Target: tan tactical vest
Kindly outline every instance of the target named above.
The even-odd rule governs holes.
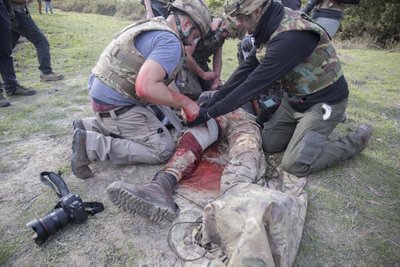
[[[142,104],[146,104],[143,100],[139,99],[135,90],[135,83],[137,75],[141,67],[145,60],[143,56],[134,45],[136,36],[146,31],[161,30],[167,31],[173,33],[179,39],[178,35],[169,27],[165,19],[161,17],[156,17],[156,18],[139,21],[125,28],[115,36],[110,44],[106,48],[101,55],[97,63],[91,72],[108,86],[127,97],[139,100]],[[171,75],[163,83],[167,85],[173,80],[182,67],[184,58],[184,50],[182,46],[181,52],[182,51],[180,62]]]
[[[315,7],[315,9],[328,9],[335,10],[343,12],[345,5],[346,4],[340,3],[335,2],[337,1],[331,0],[323,0],[323,2]]]
[[[307,95],[321,90],[337,81],[342,75],[342,71],[336,51],[327,33],[319,26],[311,21],[311,18],[304,14],[285,8],[285,14],[280,24],[276,30],[271,36],[268,42],[278,35],[280,33],[287,31],[313,31],[320,35],[320,39],[316,47],[310,56],[303,62],[297,66],[284,76],[282,79],[284,86],[293,95]],[[257,51],[256,55],[260,63],[264,58],[268,43],[262,45]]]

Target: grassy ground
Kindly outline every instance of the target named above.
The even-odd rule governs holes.
[[[64,74],[66,79],[52,83],[40,83],[34,46],[29,43],[21,43],[15,53],[17,76],[21,83],[39,91],[35,97],[11,98],[12,107],[0,109],[0,207],[0,265],[28,266],[33,265],[138,265],[143,264],[162,265],[161,260],[171,253],[165,245],[169,224],[152,224],[144,220],[121,213],[106,199],[105,189],[113,180],[129,180],[138,173],[147,171],[148,166],[122,167],[103,162],[95,165],[100,171],[95,180],[81,181],[72,176],[69,167],[72,119],[90,115],[86,86],[87,77],[101,52],[115,33],[132,21],[112,17],[77,13],[67,13],[56,10],[54,15],[39,15],[33,12],[32,16],[50,40],[53,70]],[[351,49],[338,49],[351,92],[347,113],[347,121],[336,129],[332,138],[345,134],[361,123],[370,123],[374,128],[374,134],[368,149],[354,159],[310,177],[306,189],[309,195],[309,203],[303,235],[296,261],[297,266],[343,265],[372,266],[395,266],[400,264],[400,189],[399,155],[400,143],[400,97],[399,52]],[[30,239],[31,232],[24,226],[27,221],[42,216],[54,206],[56,195],[40,183],[36,176],[43,170],[63,171],[71,190],[88,200],[101,200],[106,206],[106,211],[88,220],[86,224],[66,228],[42,247],[37,247]],[[224,49],[224,79],[236,66],[236,41],[228,41]]]

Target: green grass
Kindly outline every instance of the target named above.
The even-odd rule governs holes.
[[[309,198],[307,215],[302,238],[295,265],[304,266],[334,265],[341,266],[397,266],[400,262],[400,192],[400,130],[400,97],[400,52],[352,49],[339,49],[340,55],[350,90],[346,124],[340,124],[334,132],[332,139],[348,133],[360,123],[367,123],[373,126],[374,134],[369,146],[362,154],[347,162],[311,176],[306,187]],[[92,115],[87,98],[87,77],[102,51],[116,33],[132,21],[112,17],[55,10],[55,15],[38,15],[32,6],[32,16],[41,29],[46,33],[51,45],[52,63],[54,71],[64,74],[66,79],[53,83],[40,83],[36,51],[31,43],[21,43],[15,53],[17,77],[22,84],[38,90],[36,97],[11,98],[12,106],[0,110],[0,151],[17,147],[18,141],[58,135],[68,137],[71,133],[71,119]],[[109,227],[103,221],[111,221],[115,213],[104,213],[100,219],[91,219],[87,224],[64,228],[55,239],[42,247],[35,247],[29,239],[30,231],[23,225],[31,219],[42,216],[54,206],[54,192],[36,184],[38,198],[34,203],[35,209],[23,210],[20,205],[26,205],[26,198],[8,204],[15,205],[19,217],[16,223],[23,231],[7,231],[12,225],[1,225],[0,230],[5,233],[0,239],[0,265],[6,265],[23,256],[30,258],[38,265],[65,265],[71,256],[90,255],[92,259],[99,258],[86,265],[137,265],[147,243],[139,246],[130,240],[114,240],[111,232],[93,244],[96,232],[106,231]],[[237,65],[235,40],[229,40],[224,47],[224,64],[222,78],[227,79]],[[13,151],[8,159],[0,158],[0,167],[4,183],[7,173],[18,171],[14,164],[26,153],[22,147]],[[128,239],[133,230],[143,233],[154,230],[154,225],[145,225],[146,229],[137,229],[131,225],[131,218],[126,217],[126,222],[119,222]],[[72,180],[78,194],[85,195],[93,182],[84,183]],[[56,165],[67,177],[70,173],[69,161]],[[16,185],[15,193],[20,189]]]
[[[43,30],[50,42],[53,70],[58,73],[62,73],[66,78],[55,85],[54,83],[44,83],[39,81],[39,73],[35,47],[29,42],[24,42],[18,45],[14,53],[17,78],[22,85],[35,89],[38,93],[24,104],[22,98],[14,98],[10,101],[15,104],[6,109],[2,109],[2,119],[0,123],[0,136],[3,140],[16,140],[38,134],[49,135],[67,133],[70,129],[70,122],[74,114],[80,113],[84,109],[86,114],[91,114],[87,106],[87,88],[86,84],[87,78],[99,55],[117,32],[124,27],[130,24],[130,21],[100,15],[73,13],[66,13],[56,10],[55,15],[37,15],[35,8],[30,8],[33,18],[38,26]],[[65,118],[70,118],[67,124]]]
[[[399,121],[400,107],[398,103],[400,90],[398,73],[400,58],[400,54],[384,51],[362,50],[340,50],[341,58],[344,64],[344,72],[350,87],[350,97],[347,111],[348,121],[337,129],[339,134],[345,134],[348,127],[352,128],[361,123],[367,123],[373,126],[374,134],[369,146],[363,153],[343,165],[332,168],[315,175],[308,184],[307,190],[311,196],[304,233],[297,260],[298,265],[307,265],[307,263],[345,265],[391,265],[398,264],[400,260],[399,251],[400,216],[399,201],[399,187],[400,181],[399,164],[400,160],[399,151],[400,146]]]
[[[400,106],[399,102],[400,88],[400,53],[374,50],[340,49],[340,57],[350,89],[350,94],[347,112],[347,120],[345,124],[340,124],[333,134],[332,139],[345,135],[361,123],[367,123],[373,126],[374,134],[369,146],[362,154],[343,164],[311,176],[306,187],[309,197],[309,203],[303,235],[295,265],[300,266],[339,265],[384,266],[400,264],[400,207],[399,203],[400,195],[400,152]],[[226,79],[236,66],[236,40],[229,40],[224,47],[224,59],[223,78]]]

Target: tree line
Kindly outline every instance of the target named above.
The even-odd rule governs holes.
[[[400,0],[361,0],[359,5],[348,5],[345,10],[344,17],[337,38],[345,40],[356,37],[365,38],[374,42],[381,47],[387,47],[394,43],[398,43],[400,40]],[[224,0],[207,0],[207,3],[212,10],[216,13],[222,12]],[[302,0],[303,5],[308,1]]]

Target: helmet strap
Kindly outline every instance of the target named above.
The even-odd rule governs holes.
[[[182,29],[181,23],[179,15],[175,13],[174,15],[175,19],[176,26],[179,34],[179,36],[182,41],[184,45],[189,45],[188,38],[191,34],[192,32],[195,27],[194,28],[192,20],[191,22],[191,26],[188,31],[183,32]]]

